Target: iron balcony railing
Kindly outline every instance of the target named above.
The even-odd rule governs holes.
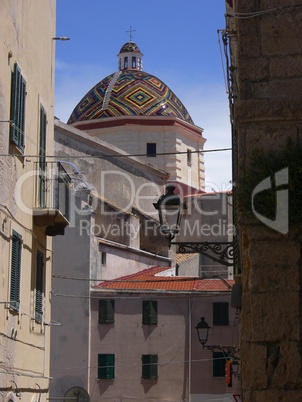
[[[36,203],[35,208],[38,210],[58,210],[67,221],[69,220],[70,206],[70,185],[71,181],[70,177],[60,162],[46,162],[44,158],[41,158],[36,164],[36,168],[37,176],[35,194],[36,192]]]

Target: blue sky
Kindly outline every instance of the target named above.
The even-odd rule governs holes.
[[[231,129],[229,119],[229,110],[218,39],[217,30],[225,28],[225,0],[154,0],[150,1],[138,0],[90,0],[86,2],[79,0],[57,0],[57,36],[69,36],[71,41],[63,42],[56,42],[56,62],[55,115],[65,123],[78,102],[96,83],[117,70],[117,55],[123,44],[129,40],[127,32],[132,25],[133,33],[133,40],[139,47],[143,55],[143,70],[154,75],[166,83],[181,100],[189,112],[195,124],[203,128],[206,140],[205,149],[227,148],[231,146]],[[231,171],[231,151],[205,154],[207,190],[221,190],[230,189]]]

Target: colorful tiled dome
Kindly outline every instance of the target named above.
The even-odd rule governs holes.
[[[110,75],[101,81],[90,90],[82,99],[74,109],[68,121],[68,124],[73,124],[77,122],[111,117],[126,116],[169,116],[176,117],[189,123],[194,124],[187,110],[182,103],[166,84],[159,79],[152,75],[142,71],[142,65],[141,60],[142,54],[137,46],[134,42],[130,41],[123,45],[118,56],[119,58],[119,71]]]
[[[120,53],[133,52],[140,52],[139,48],[138,47],[134,42],[130,41],[126,43],[125,43],[120,50]]]

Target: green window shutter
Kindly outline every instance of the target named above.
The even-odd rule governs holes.
[[[22,237],[18,233],[13,230],[12,235],[12,240],[11,263],[11,270],[10,293],[10,303],[11,301],[10,307],[18,311],[19,310],[20,296],[20,291],[21,259]]]
[[[21,70],[17,63],[15,63],[14,68],[14,72],[12,73],[11,90],[11,105],[10,120],[13,122],[10,126],[10,141],[14,143],[20,150],[24,151],[24,140],[25,118],[25,111],[26,89],[26,83],[24,79],[21,74]]]
[[[42,252],[38,251],[37,250],[36,269],[36,278],[35,299],[35,318],[38,322],[42,320],[43,310],[43,303],[44,293],[43,288],[44,288],[43,284],[44,280],[44,257]]]
[[[99,301],[99,323],[106,323],[113,324],[114,322],[115,302],[114,300],[104,299],[100,300]]]
[[[157,301],[143,301],[143,324],[146,325],[156,325],[158,321],[157,316]]]
[[[213,305],[213,325],[224,326],[230,325],[229,324],[229,303],[227,302],[214,302]]]
[[[39,188],[38,186],[39,194],[39,207],[44,208],[46,207],[46,150],[46,135],[47,117],[46,113],[43,107],[41,105],[40,110],[40,124],[39,147]]]
[[[142,355],[142,378],[147,379],[154,379],[158,378],[158,356],[156,355]]]
[[[225,377],[225,373],[226,357],[222,352],[213,352],[213,377]]]
[[[98,379],[114,379],[115,377],[115,355],[113,354],[98,354]]]
[[[24,148],[24,141],[25,123],[25,119],[26,91],[26,83],[23,77],[21,75],[21,88],[20,101],[21,99],[20,106],[20,110],[19,135],[19,147],[23,152]]]

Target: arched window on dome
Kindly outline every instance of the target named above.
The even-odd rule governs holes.
[[[119,59],[119,70],[121,70],[121,59]]]
[[[124,67],[125,69],[128,68],[128,57],[124,57]]]
[[[140,69],[141,71],[142,66],[141,62],[141,58],[138,58],[138,69]]]
[[[136,68],[136,57],[132,57],[132,68]]]

